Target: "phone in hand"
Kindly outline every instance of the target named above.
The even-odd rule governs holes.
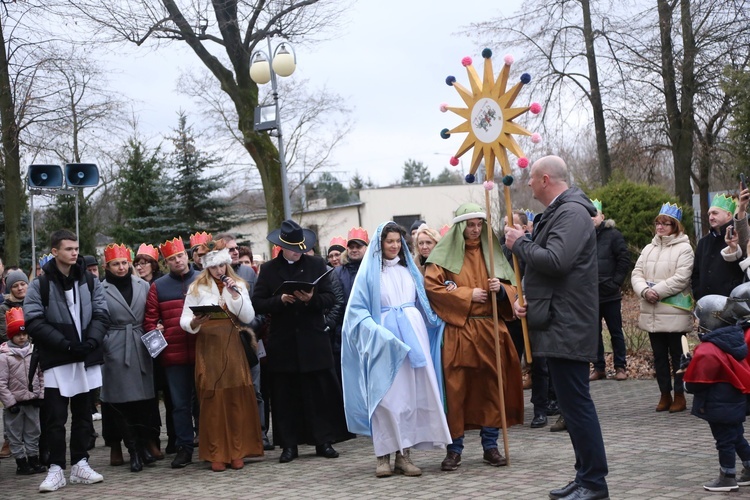
[[[731,225],[727,227],[726,231],[727,239],[731,240],[734,236],[734,227]]]
[[[747,184],[746,177],[744,173],[740,173],[739,176],[739,178],[742,191],[743,190],[747,189]]]

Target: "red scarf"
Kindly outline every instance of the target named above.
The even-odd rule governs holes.
[[[685,382],[711,384],[724,382],[730,384],[745,394],[750,394],[750,364],[747,357],[742,361],[737,361],[734,357],[727,353],[711,342],[703,342],[695,348],[693,358],[686,371],[683,378]],[[745,342],[750,345],[750,328],[745,333]]]

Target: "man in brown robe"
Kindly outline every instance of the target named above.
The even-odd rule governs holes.
[[[425,288],[433,309],[446,323],[442,353],[448,424],[453,440],[441,465],[443,471],[453,471],[460,465],[465,429],[479,429],[484,451],[484,462],[494,466],[506,465],[507,461],[499,452],[497,442],[502,421],[497,372],[491,297],[490,292],[495,292],[499,316],[498,330],[502,368],[506,421],[508,426],[523,423],[523,394],[520,363],[514,346],[504,322],[513,318],[512,302],[516,296],[512,270],[503,256],[496,238],[487,227],[485,214],[478,205],[467,203],[458,208],[452,227],[434,249],[427,261],[425,276]],[[489,276],[489,237],[494,238],[494,271]]]

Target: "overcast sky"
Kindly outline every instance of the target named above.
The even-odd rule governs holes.
[[[471,55],[481,72],[481,46],[472,38],[457,34],[470,24],[513,12],[521,1],[490,2],[483,0],[358,0],[344,15],[343,29],[335,38],[312,46],[297,47],[297,71],[291,78],[306,78],[313,87],[325,86],[345,99],[345,105],[354,110],[354,129],[334,152],[337,176],[345,181],[356,172],[382,186],[400,180],[404,162],[410,158],[426,163],[434,176],[441,172],[465,135],[445,140],[438,136],[442,128],[451,128],[462,121],[455,115],[438,111],[440,103],[461,104],[458,94],[444,83],[446,75],[455,75],[460,83],[468,85],[466,73],[460,62],[462,57]],[[168,133],[176,124],[176,114],[179,109],[193,110],[197,107],[189,98],[178,93],[175,89],[180,72],[203,66],[184,44],[175,43],[170,49],[128,51],[133,55],[120,60],[112,78],[114,87],[133,100],[141,129],[147,136],[156,137]],[[490,47],[494,53],[494,67],[498,72],[506,50],[502,47]],[[517,63],[510,78],[530,69],[523,67],[522,54],[514,54]]]

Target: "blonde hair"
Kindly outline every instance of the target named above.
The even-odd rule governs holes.
[[[197,296],[199,295],[198,287],[202,286],[211,287],[211,284],[214,280],[210,273],[208,268],[204,268],[195,280],[190,286],[188,293]],[[226,264],[226,276],[243,285],[248,290],[248,285],[245,280],[238,276],[230,264]],[[219,239],[215,243],[211,249],[207,244],[202,244],[197,248],[201,248],[206,251],[217,250],[223,250],[226,246],[226,241]]]
[[[420,257],[418,246],[418,239],[421,234],[425,234],[437,244],[440,241],[441,237],[438,231],[427,226],[427,224],[421,224],[417,230],[417,232],[412,243],[413,245],[413,254],[415,258]]]

